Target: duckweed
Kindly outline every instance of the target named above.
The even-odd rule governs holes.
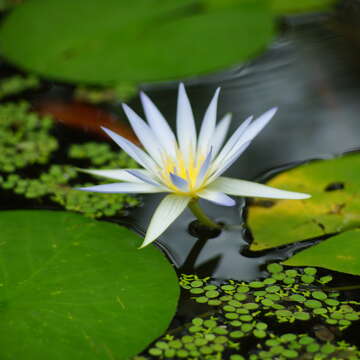
[[[325,327],[329,325],[337,327],[337,334],[359,320],[360,312],[350,305],[360,305],[356,302],[349,303],[340,299],[340,293],[326,289],[324,285],[331,281],[330,277],[318,277],[316,268],[292,269],[284,269],[282,265],[274,263],[268,265],[269,278],[260,281],[244,282],[230,280],[222,283],[213,283],[210,278],[201,279],[194,275],[182,275],[180,282],[181,286],[188,291],[191,298],[202,306],[211,305],[202,316],[194,318],[190,324],[164,337],[148,350],[147,355],[157,359],[176,359],[182,357],[176,352],[165,352],[164,342],[168,344],[176,339],[182,343],[177,346],[188,351],[187,358],[193,360],[218,360],[227,359],[236,360],[245,359],[250,360],[273,359],[281,360],[302,358],[323,360],[342,359],[354,360],[360,358],[360,353],[356,347],[342,341],[326,341],[322,338],[299,333],[281,333],[285,328],[273,326],[277,323],[302,323],[315,321]],[[285,279],[294,279],[291,283]],[[161,355],[153,356],[159,351]],[[253,344],[249,350],[249,344]]]
[[[51,135],[53,128],[53,120],[49,117],[41,117],[29,111],[29,105],[24,102],[0,105],[0,173],[0,187],[29,199],[36,199],[37,203],[52,202],[60,205],[68,210],[79,212],[91,217],[113,216],[117,214],[122,214],[127,208],[139,205],[139,198],[126,194],[105,194],[75,191],[74,187],[90,186],[95,183],[84,182],[85,176],[72,165],[66,164],[47,164],[55,162],[57,151],[60,151],[57,139]],[[71,145],[67,154],[61,154],[61,158],[67,155],[68,163],[78,162],[86,167],[124,168],[137,167],[136,163],[121,151],[112,151],[109,145],[105,143],[88,142],[90,143]],[[0,98],[1,96],[1,83],[0,85]],[[87,174],[86,178],[92,179]]]
[[[10,77],[1,79],[0,84],[0,99],[2,100],[7,97],[14,95],[18,95],[21,92],[39,87],[40,83],[39,79],[33,75],[22,76],[18,75],[15,75]],[[1,11],[1,4],[0,9]]]
[[[0,172],[10,173],[28,166],[36,164],[44,164],[48,162],[52,154],[58,147],[58,143],[55,137],[51,136],[49,133],[52,128],[53,123],[50,117],[40,117],[34,113],[29,112],[29,105],[24,102],[17,104],[11,103],[0,105]]]

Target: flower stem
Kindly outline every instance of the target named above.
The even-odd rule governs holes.
[[[222,226],[214,221],[206,215],[200,206],[199,207],[198,199],[195,199],[191,200],[188,206],[192,212],[194,216],[198,219],[200,223],[211,228],[221,229],[223,227]]]

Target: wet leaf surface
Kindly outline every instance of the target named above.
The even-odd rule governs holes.
[[[193,0],[180,1],[176,0],[168,0],[159,2],[155,0],[140,0],[133,2],[114,0],[109,0],[104,3],[97,0],[50,0],[45,2],[41,0],[30,0],[19,6],[7,17],[0,31],[0,47],[6,58],[20,67],[40,73],[50,77],[70,81],[107,84],[111,83],[130,82],[134,83],[158,80],[167,80],[210,72],[230,66],[245,60],[266,47],[273,37],[273,17],[267,2],[260,0],[227,1]]]
[[[5,359],[56,359],[60,358],[75,359],[126,359],[137,354],[165,331],[175,311],[179,292],[177,278],[171,266],[162,254],[154,247],[138,250],[142,239],[125,228],[110,223],[93,221],[79,215],[52,211],[7,211],[0,213],[0,225],[2,229],[0,260],[1,264],[0,310],[0,358]]]
[[[294,266],[318,266],[337,271],[356,275],[360,275],[360,230],[352,230],[340,234],[300,252],[285,262],[284,264]]]
[[[335,4],[335,0],[302,0],[298,1],[284,0],[272,0],[272,7],[275,12],[280,14],[297,13],[301,13],[315,11],[323,11],[330,10]]]
[[[271,179],[268,184],[282,189],[303,192],[311,194],[312,198],[305,200],[286,200],[274,201],[272,206],[264,206],[256,201],[249,209],[248,223],[254,238],[251,246],[251,250],[261,250],[321,236],[346,231],[360,226],[360,155],[355,153],[329,160],[311,162],[280,174]]]

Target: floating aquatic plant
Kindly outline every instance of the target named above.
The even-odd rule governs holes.
[[[125,209],[139,204],[139,198],[129,194],[113,195],[79,192],[72,190],[74,185],[80,186],[93,185],[81,177],[72,164],[52,164],[48,168],[47,164],[54,153],[58,148],[58,140],[50,134],[54,124],[50,117],[41,117],[29,111],[29,106],[26,102],[18,104],[12,103],[0,105],[0,173],[0,187],[5,190],[10,190],[29,199],[37,199],[37,204],[50,201],[59,204],[68,210],[80,212],[90,217],[112,216],[124,213]],[[136,163],[123,152],[113,152],[108,144],[104,143],[89,142],[82,144],[75,144],[70,147],[67,155],[69,163],[80,162],[97,166],[135,167]],[[26,169],[31,165],[42,164],[41,170],[32,168],[30,177]]]
[[[295,358],[304,355],[304,359],[357,359],[360,354],[357,348],[338,339],[340,332],[359,320],[360,312],[353,307],[360,304],[356,302],[341,300],[341,292],[329,289],[328,285],[332,281],[332,276],[318,276],[316,268],[288,269],[274,262],[267,267],[270,276],[258,281],[244,282],[236,281],[212,282],[210,278],[199,278],[195,275],[182,275],[180,283],[194,301],[205,306],[204,315],[193,318],[189,324],[173,330],[153,344],[147,351],[152,358],[170,359],[187,358],[196,360],[205,359],[223,359],[228,358],[232,360],[286,359]],[[314,331],[314,337],[301,333],[304,324],[311,327],[314,322],[323,328],[321,332]],[[289,333],[292,329],[295,333]],[[281,326],[285,323],[286,327]]]
[[[247,148],[255,137],[274,116],[276,108],[269,110],[253,122],[251,117],[244,121],[224,145],[231,118],[228,113],[217,125],[217,106],[220,88],[216,90],[215,94],[206,111],[198,136],[197,137],[192,109],[183,84],[180,83],[177,108],[177,137],[172,131],[161,113],[145,94],[141,92],[141,98],[148,124],[143,120],[130,108],[124,104],[123,108],[136,134],[144,147],[144,151],[123,137],[106,128],[102,129],[144,169],[86,170],[91,174],[122,181],[110,184],[79,188],[77,190],[105,193],[168,193],[157,208],[152,218],[144,240],[143,247],[156,240],[183,211],[188,206],[200,222],[211,227],[221,227],[205,215],[197,201],[201,198],[223,206],[234,206],[237,202],[227,195],[261,197],[281,199],[306,199],[310,195],[281,190],[255,183],[221,176]]]
[[[35,89],[41,84],[38,78],[32,75],[25,76],[15,75],[7,78],[1,79],[0,84],[0,99],[3,99],[7,97],[12,95],[16,95],[24,91],[31,89]]]
[[[125,101],[129,99],[134,96],[137,92],[137,87],[133,84],[127,83],[123,83],[113,87],[94,87],[81,85],[76,88],[74,94],[74,98],[81,101],[85,101],[89,103],[96,104],[107,102],[114,103],[120,100]]]
[[[354,346],[352,346],[343,341],[339,341],[334,343],[326,342],[322,342],[315,338],[304,334],[299,335],[291,333],[287,333],[280,336],[271,334],[269,339],[263,344],[258,344],[258,353],[249,355],[249,360],[275,359],[279,360],[296,359],[334,360],[339,359],[346,360],[356,360],[359,358],[360,354],[359,350]]]
[[[18,104],[12,103],[5,104],[0,106],[0,172],[12,172],[30,165],[37,164],[45,164],[49,159],[51,155],[58,147],[58,143],[54,136],[50,136],[49,131],[53,125],[52,120],[48,117],[40,117],[34,113],[29,112],[29,105],[24,102]]]

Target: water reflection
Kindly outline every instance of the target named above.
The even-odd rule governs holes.
[[[231,131],[250,114],[258,115],[275,105],[279,107],[278,114],[231,169],[226,174],[230,176],[252,179],[268,169],[283,164],[342,152],[359,146],[360,132],[360,122],[358,118],[360,111],[360,69],[358,63],[358,54],[353,49],[353,44],[346,38],[338,33],[343,28],[342,24],[326,21],[320,17],[311,17],[303,21],[293,21],[281,37],[277,39],[268,51],[257,60],[233,70],[209,77],[195,79],[189,82],[187,87],[196,118],[200,121],[215,88],[220,85],[222,90],[219,108],[220,115],[231,111],[234,116]],[[218,238],[209,240],[202,250],[195,264],[198,268],[215,258],[219,260],[213,276],[228,277],[248,280],[259,275],[258,266],[271,256],[264,258],[248,258],[240,255],[240,249],[246,246],[241,229],[222,233]],[[187,211],[160,239],[160,244],[168,249],[174,258],[175,265],[182,265],[194,244],[194,239],[185,230],[193,218]],[[177,84],[171,83],[156,87],[144,87],[160,107],[166,117],[174,126]],[[241,224],[241,210],[224,208],[206,204],[209,214],[228,223]],[[136,214],[140,226],[145,229],[155,206],[155,202],[152,197]],[[132,105],[141,112],[140,104],[136,99]]]
[[[211,76],[194,78],[185,83],[199,124],[216,87],[220,85],[222,90],[219,106],[219,117],[228,112],[233,112],[232,132],[249,114],[260,115],[273,106],[278,106],[279,110],[275,118],[256,138],[251,146],[227,172],[229,176],[253,180],[268,169],[282,165],[342,152],[359,147],[360,125],[358,118],[360,107],[360,50],[359,13],[355,21],[348,21],[348,14],[336,21],[327,19],[322,16],[311,16],[291,18],[285,23],[282,35],[277,38],[268,50],[254,61]],[[239,205],[233,208],[219,207],[204,201],[204,206],[209,215],[222,222],[238,226],[224,232],[218,237],[207,241],[201,249],[193,264],[196,271],[217,277],[250,280],[260,275],[259,265],[270,259],[280,259],[288,250],[276,251],[263,256],[251,257],[240,255],[248,243],[243,239],[243,202],[239,199]],[[161,237],[158,242],[180,270],[185,264],[190,272],[188,257],[198,240],[187,233],[188,224],[194,219],[188,210]],[[143,85],[144,89],[160,108],[174,128],[178,84],[174,82],[154,85]],[[144,200],[144,206],[136,210],[133,215],[135,228],[144,233],[155,208],[160,200],[160,196],[147,196]],[[29,101],[36,101],[39,97],[67,100],[72,94],[67,85],[48,83],[47,88],[29,95]],[[79,134],[87,141],[90,134],[64,130],[61,126],[57,131],[65,146],[79,140]],[[137,97],[130,105],[139,112],[143,113]],[[121,111],[120,105],[114,110]]]
[[[203,276],[211,274],[216,277],[223,278],[229,277],[246,279],[250,280],[259,275],[258,264],[256,260],[241,256],[240,251],[248,245],[242,236],[243,232],[241,211],[244,205],[243,201],[238,207],[220,207],[205,201],[201,201],[201,205],[210,216],[218,221],[229,225],[229,229],[222,231],[218,237],[207,240],[195,261],[193,270],[187,263],[189,255],[198,241],[202,242],[188,233],[188,226],[195,219],[187,208],[182,216],[162,235],[158,241],[159,245],[169,256],[174,264],[183,271],[188,273],[196,269],[198,274]],[[158,195],[148,195],[144,200],[144,207],[136,210],[132,215],[134,220],[142,230],[144,232],[157,205],[162,197]]]

